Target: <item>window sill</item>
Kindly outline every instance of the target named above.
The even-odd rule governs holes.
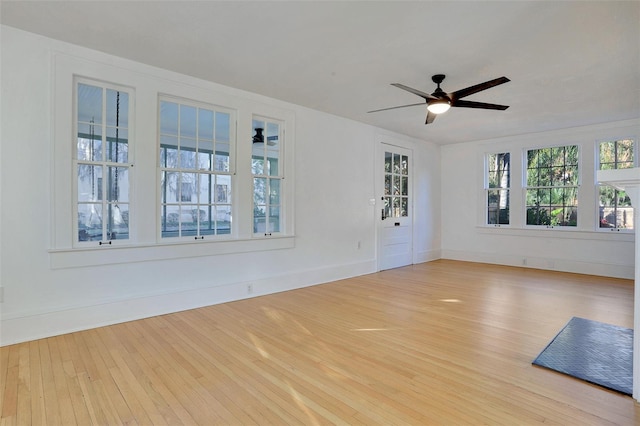
[[[120,264],[186,258],[212,256],[218,255],[293,248],[295,244],[295,236],[276,236],[269,238],[238,240],[188,242],[174,242],[166,243],[129,245],[66,249],[55,249],[49,250],[50,258],[50,265],[52,269],[60,269],[113,264]]]
[[[635,241],[635,233],[624,231],[617,232],[603,231],[589,231],[574,229],[567,227],[541,228],[533,227],[521,228],[517,228],[506,225],[498,226],[486,225],[476,227],[479,233],[486,234],[525,237],[537,237],[567,239],[604,241],[610,241],[631,242]]]

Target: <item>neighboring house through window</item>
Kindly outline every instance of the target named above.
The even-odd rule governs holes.
[[[160,218],[161,238],[184,237],[203,239],[207,236],[232,234],[232,204],[233,166],[232,144],[235,119],[231,110],[184,100],[161,97],[159,114],[160,130],[160,155],[159,162],[161,178],[160,187],[161,195]]]

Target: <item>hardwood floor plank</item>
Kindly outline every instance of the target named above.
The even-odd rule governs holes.
[[[0,348],[0,425],[47,424],[109,425],[114,424],[252,425],[326,424],[399,425],[536,425],[640,425],[640,406],[628,396],[530,364],[573,315],[625,327],[633,326],[633,281],[627,280],[444,260],[440,260],[286,292],[182,312]]]

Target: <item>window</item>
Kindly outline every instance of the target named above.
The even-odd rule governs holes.
[[[578,145],[527,150],[526,189],[526,225],[541,225],[549,227],[560,226],[577,226],[578,184]]]
[[[258,117],[254,117],[252,121],[253,133],[251,167],[253,178],[253,233],[269,236],[273,233],[278,233],[283,230],[282,215],[283,210],[282,201],[282,196],[284,181],[284,173],[282,165],[283,133],[283,122]]]
[[[487,155],[487,172],[485,188],[486,188],[486,223],[493,225],[509,224],[509,211],[510,199],[509,195],[510,181],[510,153],[497,153]]]
[[[599,228],[602,229],[616,230],[625,229],[629,230],[633,229],[634,220],[633,218],[634,214],[630,199],[624,191],[620,191],[605,185],[598,185],[599,205]],[[631,168],[636,166],[636,161],[634,153],[635,149],[635,141],[631,139],[625,139],[613,141],[605,141],[599,143],[599,170]]]
[[[210,235],[227,235],[232,233],[232,195],[233,173],[232,143],[235,118],[230,110],[184,101],[161,99],[159,115],[160,130],[159,135],[160,152],[159,163],[161,178],[160,187],[161,195],[160,222],[162,238],[181,237],[190,237],[201,240]]]
[[[130,112],[130,104],[133,95],[130,90],[95,82],[78,79],[76,83],[75,110],[75,150],[74,161],[76,190],[75,195],[76,217],[75,228],[76,242],[97,242],[101,245],[111,244],[113,240],[128,240],[130,232],[129,227],[130,186],[129,181],[131,167]]]

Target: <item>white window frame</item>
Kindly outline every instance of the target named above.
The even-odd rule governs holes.
[[[268,238],[285,234],[287,228],[286,217],[287,189],[286,191],[285,172],[286,164],[285,160],[286,134],[286,121],[265,116],[254,114],[252,117],[252,143],[250,159],[251,164],[253,164],[253,159],[254,143],[253,138],[256,133],[254,128],[254,123],[259,122],[265,122],[263,141],[259,146],[263,149],[263,173],[254,173],[253,168],[250,170],[251,178],[251,193],[254,194],[251,205],[252,207],[251,214],[252,234],[253,238]],[[267,171],[268,167],[267,164],[268,152],[271,148],[269,144],[269,134],[267,130],[269,124],[274,124],[278,126],[277,159],[278,163],[277,174],[271,174]],[[257,208],[255,197],[255,179],[264,179],[266,183],[264,204],[259,204],[265,207],[265,212],[264,221],[265,225],[264,229],[258,229],[256,222],[258,219],[255,214]],[[279,186],[278,200],[279,198],[278,211],[278,227],[276,231],[268,226],[271,222],[271,210],[274,205],[270,200],[271,182],[275,180]]]
[[[135,92],[133,88],[122,85],[74,75],[73,80],[73,113],[73,129],[71,145],[72,161],[72,223],[72,246],[76,248],[97,246],[106,248],[111,246],[128,245],[135,241],[136,230],[132,228],[135,211],[135,198],[133,181],[134,177],[135,125],[134,115],[135,107]],[[106,95],[102,100],[102,112],[105,116],[101,123],[102,160],[96,161],[78,159],[77,139],[78,135],[78,86],[82,84],[101,88],[104,92],[111,90],[128,94],[127,162],[119,162],[107,161],[105,152],[107,135],[106,128]],[[106,236],[106,225],[103,219],[102,230],[102,240],[83,241],[79,240],[79,206],[80,202],[78,198],[78,169],[80,165],[90,165],[101,166],[103,170],[97,190],[102,194],[100,203],[103,209],[103,217],[107,207],[111,204],[107,198],[107,179],[104,179],[108,172],[109,167],[126,168],[128,173],[128,194],[127,201],[119,204],[127,204],[129,208],[128,213],[128,239],[110,238]]]
[[[217,240],[227,240],[233,238],[237,235],[237,230],[231,219],[235,216],[237,209],[235,199],[237,182],[236,177],[236,126],[237,114],[235,109],[180,97],[163,94],[159,94],[158,101],[157,123],[158,127],[157,157],[158,177],[158,210],[157,214],[158,222],[157,239],[162,242],[190,242]],[[178,167],[167,168],[160,164],[162,139],[160,114],[161,102],[170,102],[178,105],[178,109],[183,106],[211,111],[215,114],[217,112],[229,115],[229,159],[228,170],[207,170],[195,168],[194,169]],[[163,236],[163,209],[166,204],[170,204],[178,206],[187,205],[205,205],[201,203],[188,203],[182,197],[181,190],[175,201],[170,203],[163,203],[162,172],[171,172],[197,175],[199,177],[209,175],[216,180],[218,176],[227,176],[231,183],[231,189],[227,196],[230,200],[230,215],[229,222],[230,229],[228,233],[218,234],[217,231],[211,234],[201,234],[199,225],[194,235],[183,235],[179,226],[179,236]],[[216,208],[218,204],[215,200],[212,205],[207,202],[207,206]],[[198,118],[196,114],[196,129],[198,129]],[[215,192],[218,186],[214,186],[211,190]],[[196,136],[197,143],[199,144],[200,138]],[[215,135],[213,135],[214,147],[215,145]],[[196,191],[191,195],[197,197]],[[199,224],[199,216],[196,221]]]
[[[541,224],[528,224],[527,217],[528,212],[527,203],[527,199],[528,191],[534,189],[556,189],[575,188],[576,192],[576,200],[579,200],[579,195],[581,179],[581,145],[577,143],[568,143],[559,145],[530,148],[525,148],[523,152],[522,181],[523,196],[522,203],[524,216],[523,221],[525,228],[536,229],[552,229],[575,230],[579,229],[579,222],[580,218],[579,211],[579,205],[576,203],[575,210],[577,217],[575,225],[567,225]],[[578,175],[577,180],[575,185],[529,186],[528,181],[528,157],[529,151],[538,151],[546,149],[551,149],[566,148],[569,147],[576,147],[577,151],[576,170]]]
[[[510,151],[506,151],[504,152],[494,152],[486,153],[484,157],[484,204],[483,208],[484,212],[484,225],[490,227],[508,227],[512,225],[511,193],[511,183],[513,178],[512,171],[512,161],[511,163],[512,156]],[[491,157],[495,155],[509,155],[509,167],[507,172],[509,176],[507,181],[506,186],[494,187],[490,187],[490,166],[489,162]],[[505,191],[508,208],[508,223],[499,223],[499,209],[498,212],[498,223],[489,223],[489,199],[491,191]]]
[[[633,140],[633,167],[638,167],[639,163],[638,154],[639,143],[637,137],[622,137],[620,138],[612,138],[600,139],[596,141],[595,150],[595,175],[601,166],[600,149],[602,143],[613,142],[617,142],[625,140]],[[636,231],[632,228],[623,228],[615,227],[609,228],[600,226],[600,191],[601,187],[606,185],[601,185],[596,182],[595,185],[595,197],[596,219],[595,228],[597,232],[612,232],[633,234]],[[631,205],[631,222],[635,225],[634,221],[635,207]],[[620,191],[616,189],[615,194],[619,193]]]

